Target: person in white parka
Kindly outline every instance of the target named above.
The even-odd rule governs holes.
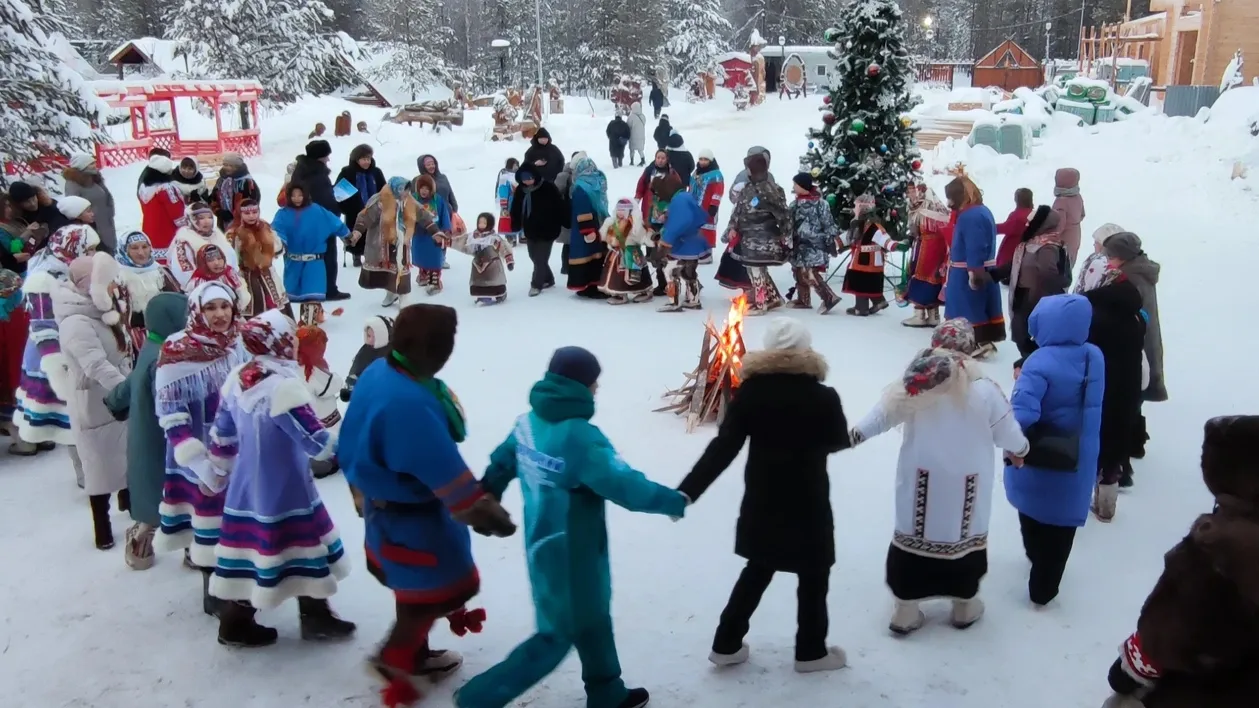
[[[339,434],[342,416],[337,405],[345,383],[341,376],[331,370],[325,359],[328,337],[320,327],[305,325],[297,330],[298,345],[297,360],[313,401],[311,406],[325,428],[336,438]],[[311,460],[311,470],[317,480],[333,475],[340,469],[335,456],[326,460]]]
[[[890,386],[881,401],[851,430],[854,446],[901,425],[904,435],[897,465],[895,529],[886,564],[886,581],[896,600],[889,628],[896,634],[910,634],[926,622],[919,603],[928,598],[952,599],[951,624],[962,630],[981,618],[984,606],[978,596],[980,583],[987,571],[987,538],[997,462],[992,448],[1000,448],[1018,465],[1030,446],[1013,414],[1008,400],[998,384],[984,377],[977,363],[969,357],[976,347],[973,328],[965,319],[951,319],[937,326],[931,348],[920,351],[898,382]]]
[[[645,166],[646,121],[641,102],[634,102],[631,107],[627,121],[630,127],[630,138],[627,151],[631,166],[635,165],[633,157],[637,154],[639,160],[638,165]]]
[[[110,495],[118,493],[119,510],[128,510],[127,477],[127,423],[116,419],[105,404],[105,397],[125,380],[131,369],[127,338],[120,313],[126,296],[116,285],[119,266],[110,254],[98,253],[91,257],[80,257],[70,263],[68,281],[59,283],[51,293],[66,370],[50,373],[50,378],[64,381],[70,421],[84,472],[85,488],[89,498],[94,524],[96,548],[103,550],[112,548],[114,543],[110,521]]]

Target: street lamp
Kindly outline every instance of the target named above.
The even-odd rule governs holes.
[[[505,90],[507,86],[507,75],[506,64],[510,51],[511,44],[510,40],[504,39],[493,39],[490,46],[494,49],[499,50],[500,58],[500,83]]]
[[[1052,27],[1052,22],[1047,21],[1045,24],[1046,39],[1045,60],[1046,64],[1048,65],[1050,61],[1050,50],[1051,38],[1050,31]]]
[[[779,97],[781,99],[783,94],[785,74],[785,63],[786,59],[785,46],[786,36],[779,34],[778,39],[780,46],[780,60],[779,67],[780,67],[778,79]]]
[[[924,31],[924,36],[927,41],[931,41],[934,37],[933,24],[934,20],[929,14],[922,19],[922,24]]]

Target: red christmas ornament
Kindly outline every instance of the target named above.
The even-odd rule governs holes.
[[[878,75],[881,71],[881,66],[876,63],[871,63],[868,68],[868,75],[872,77]]]
[[[823,97],[823,101],[824,105],[830,105],[830,104],[832,100],[830,95],[827,95]]]
[[[916,171],[920,170],[922,166],[922,160],[916,159],[911,162],[911,168]]]
[[[823,113],[822,118],[823,122],[828,126],[834,124],[836,120],[836,116],[832,111],[827,111]]]
[[[892,209],[890,213],[891,217],[894,218],[898,218],[898,212],[896,209]]]

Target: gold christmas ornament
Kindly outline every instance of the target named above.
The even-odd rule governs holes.
[[[820,169],[816,167],[814,167],[811,171],[810,173],[812,177],[817,178],[820,174]]]

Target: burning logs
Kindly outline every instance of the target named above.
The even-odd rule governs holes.
[[[735,392],[741,383],[742,357],[746,352],[743,337],[743,319],[748,307],[746,296],[741,295],[733,300],[729,314],[721,329],[717,329],[711,320],[706,323],[698,365],[692,372],[685,374],[686,382],[677,389],[666,392],[663,397],[671,402],[653,412],[673,412],[686,417],[688,434],[702,423],[713,422],[720,423]]]

